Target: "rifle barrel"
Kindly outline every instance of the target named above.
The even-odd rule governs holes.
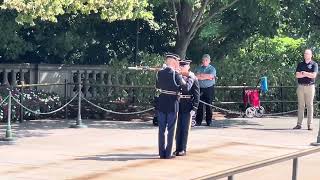
[[[129,70],[139,70],[142,71],[140,70],[145,71],[158,71],[162,69],[157,67],[142,66],[136,66],[134,67],[128,67]]]

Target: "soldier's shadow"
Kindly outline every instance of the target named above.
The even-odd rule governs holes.
[[[202,124],[202,126],[197,126],[193,128],[195,129],[215,129],[226,128],[239,127],[256,126],[264,126],[260,123],[247,120],[239,120],[231,119],[227,119],[225,120],[213,120],[211,126],[205,126],[205,123]]]
[[[123,161],[140,160],[155,159],[159,159],[159,156],[156,154],[108,154],[106,155],[97,155],[86,157],[77,158],[74,160],[88,160],[105,161]]]

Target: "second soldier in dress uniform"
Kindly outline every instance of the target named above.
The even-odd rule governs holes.
[[[178,72],[180,59],[178,55],[172,54],[166,54],[165,62],[167,66],[161,70],[157,74],[156,87],[160,94],[157,102],[158,116],[159,134],[158,141],[159,151],[159,155],[161,159],[170,159],[176,157],[172,154],[173,152],[173,142],[175,137],[176,127],[176,123],[179,107],[179,96],[181,88],[185,89],[191,89],[193,82],[193,78],[189,78],[186,82],[182,77],[182,75]],[[165,134],[167,128],[167,139]]]
[[[192,86],[190,90],[188,92],[186,89],[182,89],[182,93],[180,97],[179,111],[177,124],[176,147],[175,155],[178,156],[185,156],[186,154],[188,137],[191,125],[191,121],[192,117],[195,113],[197,110],[199,104],[200,96],[200,89],[198,80],[195,78]],[[188,74],[190,67],[191,60],[186,60],[184,61],[180,61],[180,69],[182,74]],[[183,77],[186,81],[188,77],[184,76]]]

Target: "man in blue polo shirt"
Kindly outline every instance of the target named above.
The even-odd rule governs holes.
[[[210,59],[210,55],[206,54],[204,54],[202,58],[202,63],[200,67],[196,68],[195,73],[198,79],[200,87],[200,100],[201,100],[209,104],[211,104],[214,99],[214,89],[216,77],[216,69],[211,65],[210,64],[211,60]],[[197,111],[196,120],[196,125],[199,126],[202,124],[203,116],[203,108],[204,104],[200,103]],[[205,106],[206,114],[206,120],[207,126],[211,126],[212,122],[212,107],[207,105]]]
[[[298,83],[297,91],[298,101],[298,120],[297,125],[292,129],[301,129],[302,123],[304,116],[305,106],[307,106],[308,130],[312,130],[313,114],[313,103],[315,92],[315,79],[317,75],[318,71],[318,64],[312,60],[312,53],[311,49],[306,49],[304,53],[304,61],[300,62],[297,67],[296,72],[296,76]]]

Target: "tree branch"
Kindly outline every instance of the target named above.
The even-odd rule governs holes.
[[[181,1],[179,0],[178,3],[178,11],[181,12]]]
[[[209,0],[205,0],[204,3],[199,11],[199,12],[188,31],[188,36],[191,37],[195,30],[195,29],[198,25],[198,22],[199,24],[201,18],[204,13],[205,9],[209,2]]]
[[[229,8],[239,1],[240,0],[234,0],[234,1],[227,5],[221,8],[217,11],[210,15],[207,19],[200,23],[199,22],[198,26],[195,28],[198,29],[202,26],[207,23],[213,18],[217,15],[224,11],[225,10]]]
[[[177,17],[177,13],[175,4],[174,0],[171,0],[172,4],[173,11],[174,15],[175,22],[177,29],[177,33],[179,37],[180,32],[180,28]]]

